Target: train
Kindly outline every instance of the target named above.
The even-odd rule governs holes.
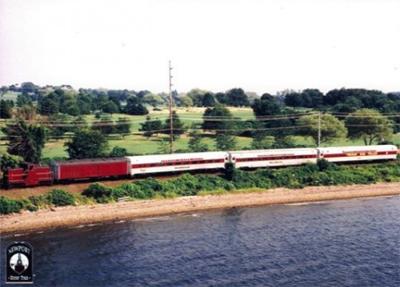
[[[213,170],[223,170],[229,162],[237,168],[283,167],[288,166],[303,165],[309,163],[316,163],[319,158],[335,163],[358,162],[393,160],[397,159],[398,149],[393,145],[376,145],[371,146],[326,147],[312,148],[269,149],[261,150],[226,151],[206,152],[163,154],[155,155],[128,156],[119,158],[108,158],[56,161],[46,165],[29,164],[24,168],[9,168],[4,175],[4,182],[7,187],[32,187],[42,185],[50,185],[56,183],[73,182],[85,180],[100,180],[112,178],[127,178],[139,175],[169,173],[200,170],[206,171]]]

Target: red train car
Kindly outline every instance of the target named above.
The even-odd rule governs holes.
[[[130,165],[127,158],[108,158],[106,159],[89,159],[55,162],[52,166],[55,180],[60,181],[81,180],[85,179],[98,178],[117,177],[129,175]]]
[[[53,175],[51,170],[49,166],[32,165],[28,165],[26,169],[22,168],[17,168],[9,169],[5,175],[7,185],[11,187],[14,186],[25,186],[23,187],[35,186],[43,184],[52,184],[53,180]]]

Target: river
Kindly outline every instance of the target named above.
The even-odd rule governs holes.
[[[34,249],[34,260],[35,286],[220,286],[400,286],[400,197],[396,196],[296,205],[282,205],[248,208],[242,208],[111,223],[100,225],[53,230],[27,235],[2,237],[1,242],[1,279],[4,284],[4,249],[12,240],[25,240],[32,244]]]

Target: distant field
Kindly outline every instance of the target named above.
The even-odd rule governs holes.
[[[1,99],[6,100],[11,100],[16,101],[18,94],[21,94],[17,92],[7,92],[1,95]]]
[[[206,108],[190,107],[192,108],[174,108],[178,115],[182,121],[186,126],[190,127],[192,123],[202,123],[202,116]],[[140,123],[143,123],[146,119],[147,115],[143,116],[135,116],[123,114],[113,114],[111,118],[115,121],[122,117],[128,118],[132,122],[131,126],[132,132],[138,131],[140,127]],[[229,108],[232,113],[234,117],[238,117],[244,120],[250,120],[255,118],[253,112],[251,108]],[[157,111],[151,110],[149,116],[153,119],[159,119],[164,122],[169,116],[169,111],[167,107],[162,107],[161,111]],[[84,118],[89,122],[97,121],[96,120],[94,115],[90,115]]]
[[[159,152],[160,142],[163,138],[167,138],[166,134],[152,137],[148,139],[140,135],[134,135],[130,135],[116,139],[110,139],[109,144],[110,150],[115,146],[126,148],[130,154],[152,154]],[[188,126],[195,122],[202,123],[202,114],[206,108],[175,108],[184,123]],[[68,156],[65,150],[64,144],[66,140],[52,140],[46,143],[43,153],[43,158],[62,157]],[[113,121],[121,117],[127,117],[132,123],[132,132],[137,132],[140,126],[140,123],[145,121],[146,116],[133,116],[122,114],[112,114]],[[230,108],[235,117],[239,117],[244,120],[254,119],[253,111],[249,108]],[[355,141],[344,139],[339,141],[327,144],[323,144],[323,146],[337,146],[360,145],[365,145],[361,140]],[[174,150],[180,150],[188,149],[188,137],[183,134],[174,144]],[[295,136],[291,138],[295,144],[310,146],[314,146],[313,142],[310,138],[306,138],[299,136]],[[237,146],[238,149],[250,148],[252,139],[244,137],[236,137],[238,145]],[[163,121],[168,117],[168,109],[164,108],[160,111],[151,111],[150,116],[153,118],[158,118]],[[215,142],[211,135],[204,136],[204,141],[208,146],[210,150],[215,150]],[[400,145],[400,134],[396,134],[393,138],[393,142]],[[4,142],[0,142],[0,153],[4,153],[7,147]],[[87,122],[91,122],[95,120],[94,114],[86,117]]]

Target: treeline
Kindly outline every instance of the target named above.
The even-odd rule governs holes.
[[[56,86],[47,86],[41,87],[27,81],[19,86],[14,85],[0,87],[0,94],[10,92],[19,93],[15,104],[19,107],[36,103],[38,114],[49,115],[60,113],[76,116],[83,115],[99,111],[106,113],[124,113],[134,115],[144,115],[148,113],[147,106],[155,107],[167,105],[169,100],[167,93],[153,93],[147,90],[139,91],[127,90],[84,89],[74,90],[70,85]],[[267,93],[263,94],[264,98],[271,96],[281,105],[286,107],[316,109],[323,111],[349,113],[363,108],[376,109],[383,113],[392,113],[400,111],[400,92],[386,93],[378,90],[356,89],[349,89],[343,88],[329,91],[325,94],[317,89],[306,89],[302,91],[285,90],[273,96]],[[234,88],[224,92],[214,93],[206,90],[194,89],[186,93],[179,94],[174,90],[173,95],[174,101],[177,106],[190,107],[212,107],[218,104],[227,106],[240,107],[252,106],[260,98],[256,93],[246,92],[240,88]],[[11,114],[6,111],[12,109],[14,103],[4,101],[0,107],[2,117],[6,118]]]
[[[205,194],[217,194],[239,190],[256,188],[267,189],[280,187],[295,188],[302,188],[308,186],[317,186],[355,184],[370,184],[378,182],[393,182],[400,181],[400,162],[354,166],[336,165],[321,159],[317,164],[310,164],[298,167],[290,167],[278,169],[260,169],[256,171],[247,171],[232,169],[227,169],[224,176],[210,175],[197,175],[185,174],[173,179],[162,181],[151,178],[123,184],[114,188],[108,187],[98,183],[92,184],[80,194],[73,194],[60,190],[54,190],[47,194],[34,196],[21,200],[14,200],[4,197],[0,197],[0,214],[18,212],[23,209],[34,211],[39,209],[54,206],[85,204],[94,202],[101,203],[113,202],[122,198],[129,199],[171,198],[179,196],[189,196]]]

